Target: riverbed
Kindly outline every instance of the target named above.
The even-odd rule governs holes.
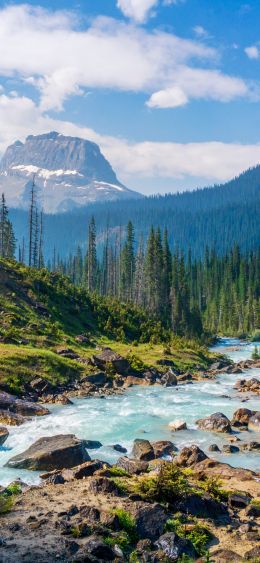
[[[260,377],[260,369],[251,369],[239,374],[221,374],[214,380],[204,380],[190,384],[167,388],[156,386],[130,388],[123,395],[104,398],[73,399],[73,404],[66,406],[50,406],[51,415],[36,418],[18,427],[9,427],[10,434],[4,446],[0,447],[0,484],[5,485],[19,477],[29,483],[39,483],[39,473],[3,467],[7,460],[23,451],[40,437],[72,433],[83,439],[98,440],[104,445],[99,450],[88,450],[91,457],[114,463],[120,455],[110,447],[114,444],[120,444],[126,448],[129,456],[134,438],[141,438],[151,440],[171,440],[178,448],[195,443],[199,445],[206,453],[210,444],[217,444],[221,448],[223,444],[229,443],[226,436],[202,431],[196,428],[196,420],[216,412],[222,412],[230,418],[238,408],[243,407],[259,411],[259,398],[255,397],[243,403],[244,394],[239,394],[233,388],[238,379],[245,378]],[[226,354],[236,362],[250,358],[255,345],[260,346],[260,343],[248,343],[229,338],[223,338],[212,350]],[[259,454],[247,451],[235,454],[210,453],[210,456],[236,467],[242,467],[255,470],[259,468]],[[188,430],[172,433],[168,427],[169,422],[178,419],[186,420]],[[260,440],[260,435],[254,432],[237,432],[241,441]]]

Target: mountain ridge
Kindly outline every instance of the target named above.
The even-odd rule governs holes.
[[[34,177],[38,202],[45,212],[53,213],[67,211],[97,201],[112,201],[118,199],[142,198],[141,194],[128,189],[118,179],[112,167],[100,150],[99,146],[91,141],[75,137],[63,135],[55,131],[38,135],[29,135],[24,142],[16,141],[7,148],[0,164],[0,188],[4,191],[11,207],[18,208],[24,208],[28,207],[31,184]]]

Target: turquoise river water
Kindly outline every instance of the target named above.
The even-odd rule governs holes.
[[[241,402],[243,395],[239,395],[232,387],[239,378],[251,378],[260,375],[260,369],[251,369],[237,375],[220,374],[215,381],[204,380],[196,383],[170,388],[156,387],[133,387],[120,396],[109,397],[105,399],[99,398],[73,399],[73,404],[68,406],[50,406],[51,414],[47,416],[36,418],[19,427],[9,427],[10,434],[4,446],[0,447],[0,484],[4,486],[18,477],[29,483],[39,483],[39,476],[37,472],[11,469],[4,467],[6,460],[23,451],[39,438],[45,436],[72,433],[80,438],[98,440],[104,445],[98,450],[90,450],[91,457],[115,462],[120,455],[111,448],[111,444],[119,443],[127,448],[129,455],[134,438],[145,438],[151,440],[167,439],[173,441],[179,448],[196,442],[206,452],[209,445],[216,442],[219,446],[228,443],[225,436],[201,431],[196,428],[197,419],[219,411],[231,418],[234,411],[242,406],[259,411],[259,398],[255,397],[245,403]],[[255,344],[241,342],[235,339],[226,338],[221,340],[213,350],[226,354],[235,361],[250,358]],[[235,467],[243,467],[255,470],[259,468],[259,454],[251,452],[226,455],[213,453],[209,455]],[[186,421],[188,430],[172,433],[168,427],[169,422],[180,418]],[[253,432],[242,432],[239,437],[244,441],[251,440],[259,440],[260,436]],[[228,399],[222,396],[228,394]]]

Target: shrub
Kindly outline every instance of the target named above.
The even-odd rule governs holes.
[[[146,477],[145,475],[137,481],[135,485],[135,490],[147,500],[156,501],[164,503],[171,503],[191,491],[191,488],[186,478],[180,469],[171,462],[164,462],[161,466],[157,475]]]
[[[196,522],[195,521],[194,525],[191,529],[187,529],[184,521],[182,521],[186,518],[182,516],[178,518],[167,520],[165,527],[165,531],[171,531],[176,533],[180,537],[189,539],[192,543],[199,555],[206,555],[207,552],[206,547],[208,542],[211,537],[211,534],[207,528]]]
[[[4,514],[10,511],[13,505],[13,500],[11,495],[9,495],[9,496],[4,493],[0,494],[0,515],[3,514]]]
[[[200,488],[204,491],[211,495],[214,499],[220,502],[223,501],[227,500],[229,492],[221,488],[221,480],[217,477],[207,477],[203,480],[200,480],[199,483]]]
[[[129,352],[126,357],[132,369],[135,371],[141,372],[144,371],[145,367],[145,366],[141,359],[136,355],[130,352]]]
[[[110,475],[110,476],[115,477],[129,477],[129,474],[123,469],[119,467],[113,466],[109,469]]]
[[[126,532],[131,541],[131,543],[136,543],[137,539],[138,539],[135,520],[134,519],[131,514],[124,510],[125,509],[114,509],[113,514],[117,515],[119,522],[120,527]]]

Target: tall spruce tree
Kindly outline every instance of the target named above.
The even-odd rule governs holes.
[[[0,257],[5,258],[14,258],[15,253],[16,243],[13,229],[12,224],[9,219],[9,214],[5,199],[5,195],[3,193],[1,197],[0,218]]]

